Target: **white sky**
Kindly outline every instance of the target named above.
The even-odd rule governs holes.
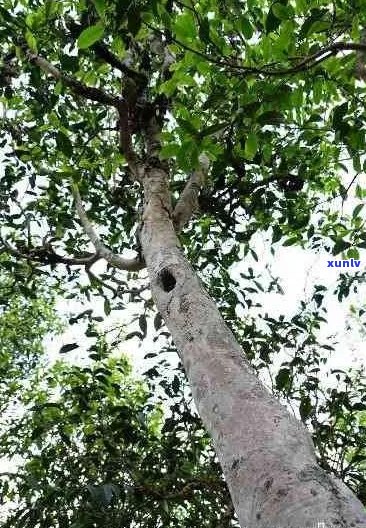
[[[336,334],[339,342],[331,362],[332,367],[346,368],[351,363],[359,365],[364,363],[365,355],[362,344],[362,338],[357,327],[347,331],[351,304],[360,306],[365,298],[366,287],[360,285],[358,295],[352,294],[340,303],[333,294],[339,272],[346,272],[352,273],[365,271],[366,263],[364,256],[365,250],[360,251],[360,268],[327,268],[327,262],[331,259],[340,259],[340,256],[332,257],[325,252],[317,254],[309,250],[304,250],[298,247],[278,247],[274,258],[269,252],[270,246],[266,244],[257,236],[256,246],[259,262],[247,258],[236,265],[232,273],[232,277],[240,281],[240,272],[246,272],[250,265],[256,273],[264,272],[266,265],[270,264],[273,275],[279,277],[284,294],[261,294],[258,298],[263,305],[262,311],[275,318],[282,314],[289,317],[295,314],[299,307],[301,300],[310,300],[314,284],[321,284],[329,288],[325,295],[326,301],[328,324],[324,324],[320,334],[323,340],[330,335]],[[67,328],[64,334],[55,338],[47,337],[47,347],[51,352],[51,357],[57,357],[57,353],[62,344],[77,342],[81,344],[80,348],[66,355],[69,360],[82,360],[87,349],[81,348],[84,341],[82,325],[75,324]],[[136,373],[141,373],[147,368],[142,356],[148,352],[159,351],[160,343],[153,343],[151,338],[140,343],[137,337],[123,344],[123,349],[130,357]],[[101,327],[108,328],[123,323],[128,323],[132,315],[140,310],[133,303],[124,310],[110,313]],[[58,299],[57,308],[61,315],[72,315],[87,309],[88,305],[81,305],[73,300]],[[103,302],[93,300],[92,305],[96,315],[104,316]],[[151,336],[155,335],[150,322],[149,331]],[[131,327],[126,328],[126,333],[131,332]]]

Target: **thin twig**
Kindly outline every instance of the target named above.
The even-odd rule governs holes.
[[[295,74],[313,68],[325,60],[341,51],[366,51],[366,43],[358,43],[336,42],[322,48],[313,54],[305,57],[297,64],[290,68],[274,69],[270,69],[268,64],[258,67],[246,66],[227,60],[218,59],[205,53],[191,47],[172,36],[171,40],[184,49],[193,53],[203,58],[209,62],[229,70],[241,71],[244,74],[255,74],[267,76],[279,76]],[[164,34],[161,30],[145,22],[144,23],[147,27],[157,33]]]

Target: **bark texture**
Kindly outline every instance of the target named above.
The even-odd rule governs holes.
[[[161,167],[146,169],[144,181],[145,204],[141,234],[141,244],[150,279],[153,298],[171,333],[184,365],[201,418],[211,436],[232,496],[233,502],[242,528],[313,528],[320,526],[330,528],[366,528],[366,516],[363,506],[347,487],[318,466],[309,433],[265,388],[257,378],[230,330],[224,322],[215,304],[205,291],[195,273],[181,250],[174,230],[167,175]]]

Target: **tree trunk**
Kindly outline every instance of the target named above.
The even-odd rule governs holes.
[[[170,331],[183,363],[200,416],[212,439],[226,479],[237,515],[242,528],[311,528],[319,527],[334,528],[366,527],[365,510],[353,493],[340,481],[327,473],[318,466],[310,436],[306,428],[287,411],[266,389],[257,378],[230,330],[224,322],[215,304],[205,291],[195,273],[181,250],[171,219],[171,208],[167,174],[160,168],[149,168],[144,179],[145,203],[141,236],[142,249],[151,282],[152,296]]]

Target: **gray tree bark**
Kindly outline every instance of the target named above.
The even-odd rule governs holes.
[[[141,233],[141,244],[150,279],[153,298],[170,331],[184,365],[196,405],[204,424],[211,436],[227,482],[238,518],[242,528],[355,528],[366,527],[365,509],[355,496],[343,483],[321,469],[317,463],[310,435],[304,426],[297,420],[269,393],[256,376],[231,332],[224,322],[213,300],[209,297],[180,248],[173,224],[168,177],[163,168],[148,168],[145,173],[144,182],[145,203]]]

